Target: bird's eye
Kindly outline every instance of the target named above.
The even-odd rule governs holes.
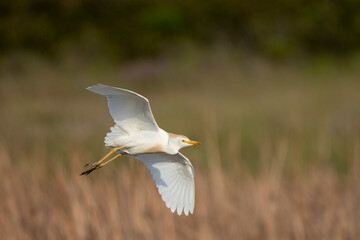
[[[181,141],[185,143],[185,140],[184,139]]]

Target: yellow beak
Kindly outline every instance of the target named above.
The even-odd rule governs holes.
[[[200,145],[201,143],[202,142],[187,140],[183,140],[183,142],[194,145]]]

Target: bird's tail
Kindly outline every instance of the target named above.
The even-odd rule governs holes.
[[[104,141],[105,142],[105,146],[110,147],[118,146],[119,145],[119,141],[124,135],[128,135],[128,132],[119,126],[120,125],[115,124],[114,127],[112,127],[110,128],[111,132],[107,133],[107,134]]]

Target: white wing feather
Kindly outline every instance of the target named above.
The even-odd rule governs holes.
[[[174,213],[176,209],[179,216],[183,210],[186,216],[189,212],[192,214],[194,209],[195,201],[194,171],[190,161],[185,156],[180,153],[173,155],[162,153],[156,153],[152,154],[142,154],[134,156],[139,160],[143,162],[150,171],[160,194],[167,207]]]
[[[107,98],[109,111],[115,122],[121,129],[127,132],[141,131],[144,130],[157,131],[159,128],[153,116],[148,99],[134,92],[127,90],[119,88],[109,86],[101,84],[98,84],[93,86],[88,87],[87,89],[98,94],[105,95]]]

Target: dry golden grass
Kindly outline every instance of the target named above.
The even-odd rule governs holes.
[[[0,90],[0,236],[10,239],[356,239],[360,237],[360,193],[358,189],[360,178],[360,101],[358,71],[346,65],[334,65],[309,69],[294,66],[280,67],[257,61],[242,61],[220,51],[204,58],[199,55],[185,55],[177,61],[157,61],[119,67],[78,63],[68,60],[58,66],[40,62],[9,59],[1,61]],[[162,128],[205,142],[201,146],[182,150],[191,160],[196,170],[196,205],[194,214],[188,217],[172,214],[162,201],[149,173],[143,164],[131,158],[124,158],[86,177],[79,175],[85,163],[96,161],[106,153],[102,140],[112,123],[103,98],[87,92],[83,88],[98,82],[128,88],[141,93],[150,99],[155,117]]]
[[[31,172],[24,171],[13,163],[2,145],[0,153],[1,162],[0,207],[0,234],[8,239],[356,239],[360,233],[360,194],[358,190],[359,175],[352,172],[344,179],[339,179],[331,169],[314,169],[306,177],[294,176],[287,178],[279,177],[278,172],[269,172],[255,178],[250,176],[232,180],[219,166],[212,165],[213,169],[206,174],[197,168],[196,181],[196,209],[194,215],[186,217],[173,214],[165,207],[147,170],[143,165],[130,159],[121,167],[112,166],[113,170],[105,169],[91,177],[79,177],[82,155],[86,155],[86,149],[77,149],[72,151],[69,157],[72,164],[66,169],[61,163],[49,166],[43,161],[37,161],[41,155],[28,156],[28,160],[38,164],[30,166]]]

